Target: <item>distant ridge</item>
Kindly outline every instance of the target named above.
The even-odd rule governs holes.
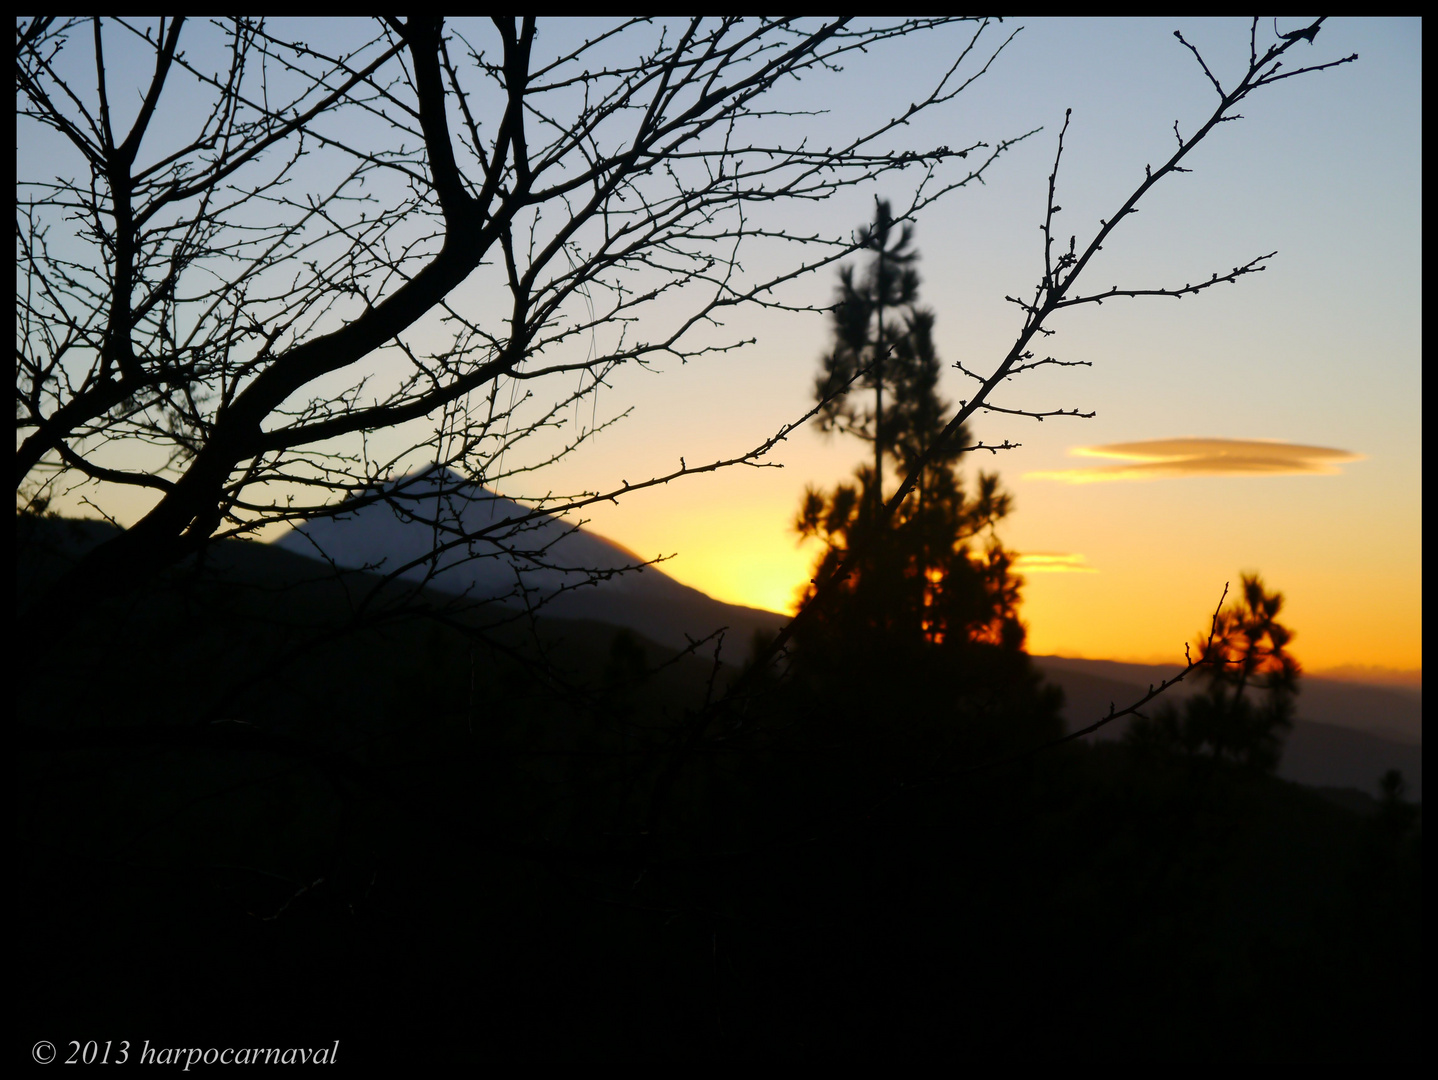
[[[676,581],[628,549],[549,514],[532,517],[534,509],[498,495],[447,470],[430,469],[404,477],[385,486],[386,499],[351,511],[314,519],[274,542],[275,546],[295,554],[331,561],[339,567],[399,574],[400,578],[475,600],[498,600],[514,607],[535,607],[551,617],[593,619],[628,628],[660,645],[678,648],[727,626],[723,657],[736,662],[746,657],[754,632],[774,633],[788,620],[782,614],[720,602]],[[437,543],[448,548],[435,559],[429,558]]]
[[[1394,690],[1422,694],[1422,669],[1399,669],[1368,665],[1342,665],[1313,671],[1313,676],[1333,681],[1390,687]]]
[[[1402,770],[1412,798],[1422,798],[1422,692],[1306,676],[1300,680],[1296,725],[1287,740],[1278,773],[1281,777],[1314,786],[1355,788],[1376,795],[1378,778],[1391,767]],[[1048,681],[1065,689],[1065,720],[1070,730],[1089,724],[1105,715],[1111,702],[1122,708],[1136,701],[1147,689],[1183,670],[1177,665],[1153,665],[1035,655],[1034,663]],[[1168,692],[1178,702],[1198,691],[1202,685],[1191,677]],[[1120,738],[1128,725],[1122,719],[1101,730],[1095,737],[1102,740]]]
[[[1412,797],[1422,798],[1422,712],[1421,691],[1304,676],[1297,704],[1298,721],[1287,742],[1278,775],[1315,787],[1350,788],[1376,794],[1378,777],[1390,767],[1402,770]],[[227,540],[223,562],[246,564],[246,579],[312,579],[311,572],[292,569],[326,555],[343,568],[396,569],[429,553],[435,532],[452,512],[484,515],[484,525],[529,513],[528,508],[473,486],[450,474],[427,489],[411,484],[402,498],[311,522],[269,545]],[[731,662],[744,660],[754,631],[775,632],[788,618],[782,614],[722,603],[679,583],[652,566],[560,594],[540,610],[556,618],[584,619],[631,629],[656,644],[678,649],[724,625],[729,629],[722,658]],[[632,551],[543,514],[514,537],[517,554],[504,554],[493,543],[470,562],[459,549],[442,558],[430,586],[478,598],[513,595],[516,574],[536,591],[588,580],[578,567],[617,571],[639,562]],[[1112,702],[1122,707],[1138,699],[1148,686],[1178,673],[1180,667],[1036,655],[1033,662],[1046,679],[1066,691],[1064,714],[1070,730],[1103,717]],[[119,532],[102,521],[59,518],[20,523],[17,590],[21,601],[88,550]],[[1172,700],[1180,701],[1200,687],[1188,680],[1173,689]],[[1126,725],[1121,720],[1101,730],[1099,739],[1120,738]],[[429,569],[420,563],[400,575],[419,584]],[[278,573],[272,562],[267,547],[286,553]]]

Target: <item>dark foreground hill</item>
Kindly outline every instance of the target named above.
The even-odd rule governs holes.
[[[17,686],[19,844],[15,878],[22,1030],[56,1042],[90,1033],[175,1046],[340,1045],[341,1067],[487,1065],[498,1061],[726,1060],[1416,1060],[1421,1036],[1421,810],[1395,797],[1356,812],[1294,784],[1194,760],[1136,757],[1121,745],[1072,746],[987,767],[894,750],[919,723],[894,671],[890,707],[855,746],[792,736],[807,707],[768,685],[729,713],[704,713],[732,673],[600,623],[516,619],[508,608],[454,608],[452,595],[385,586],[368,574],[315,578],[312,564],[249,545],[218,545],[205,562],[83,613]],[[22,523],[20,581],[29,590],[73,556],[56,523]]]

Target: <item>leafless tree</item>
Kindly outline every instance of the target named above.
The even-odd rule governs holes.
[[[1011,39],[983,19],[963,24],[949,71],[906,109],[834,146],[776,140],[773,125],[803,118],[782,93],[795,78],[823,76],[947,21],[621,22],[543,51],[533,20],[458,27],[422,18],[282,27],[250,20],[207,23],[32,19],[16,26],[20,138],[46,150],[23,156],[17,226],[17,491],[23,506],[79,483],[102,514],[116,490],[153,489],[155,505],[140,521],[82,561],[35,609],[61,620],[71,605],[148,577],[213,540],[383,497],[376,483],[417,455],[491,486],[572,450],[593,433],[594,424],[524,456],[622,365],[698,357],[742,346],[720,326],[728,308],[787,305],[784,285],[853,254],[863,237],[775,228],[756,206],[820,201],[851,185],[913,177],[895,219],[910,219],[939,197],[979,178],[1014,140],[912,150],[894,139],[914,114],[945,105],[983,73]],[[1058,312],[1119,297],[1190,295],[1264,269],[1268,254],[1190,284],[1083,292],[1078,282],[1138,203],[1257,90],[1352,58],[1287,68],[1289,52],[1314,41],[1323,20],[1260,43],[1255,19],[1244,76],[1227,88],[1180,35],[1218,97],[1212,115],[1154,167],[1082,247],[1056,232],[1061,131],[1043,226],[1042,268],[1013,346],[989,373],[966,371],[976,388],[886,501],[891,516],[928,462],[977,411],[1042,418],[1078,410],[1037,410],[992,399],[1009,379],[1062,360],[1033,352]],[[558,513],[725,465],[759,463],[793,425],[744,453],[534,508]],[[769,277],[745,273],[742,252],[782,245],[791,257]],[[528,523],[522,514],[484,530],[500,546]],[[817,606],[849,571],[848,560],[814,591]],[[436,547],[471,545],[476,535],[436,535]]]
[[[22,509],[69,491],[108,517],[125,489],[150,489],[153,505],[137,522],[83,560],[36,608],[53,612],[146,578],[214,541],[380,498],[379,481],[426,461],[492,487],[575,449],[596,427],[561,424],[621,366],[702,357],[744,345],[721,326],[730,308],[788,305],[786,285],[855,251],[858,237],[776,229],[768,206],[821,201],[854,184],[908,181],[907,216],[980,177],[1014,140],[905,150],[895,136],[915,114],[944,106],[981,75],[1013,36],[987,20],[819,21],[630,21],[540,34],[533,19],[462,25],[424,18],[282,24],[258,20],[70,20],[40,17],[17,24],[17,88],[21,167],[17,216],[17,501]],[[831,78],[918,33],[956,31],[953,66],[897,114],[832,146],[785,138],[805,117],[785,96],[796,79]],[[726,465],[759,463],[788,429],[749,451],[621,487],[553,499],[533,512],[560,512]],[[753,248],[787,250],[779,270],[751,275],[741,259]],[[485,529],[500,546],[527,523],[522,513]],[[444,535],[436,546],[469,545],[478,536]]]

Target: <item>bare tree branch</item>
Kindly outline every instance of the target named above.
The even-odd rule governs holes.
[[[799,234],[754,213],[756,205],[817,203],[850,186],[911,173],[910,215],[981,177],[1017,139],[893,150],[893,137],[918,114],[945,106],[986,71],[1014,36],[992,41],[991,20],[968,21],[951,64],[926,92],[838,146],[775,145],[768,122],[800,114],[782,95],[785,87],[945,26],[946,20],[690,20],[676,29],[627,22],[541,57],[534,20],[495,19],[489,29],[417,17],[335,25],[335,41],[306,43],[261,20],[23,21],[17,25],[18,123],[58,130],[78,154],[80,178],[52,180],[22,164],[17,291],[17,492],[60,492],[85,484],[97,505],[113,490],[144,482],[161,496],[141,520],[83,560],[38,609],[58,611],[142,580],[216,539],[328,512],[393,469],[437,461],[482,484],[517,473],[503,462],[522,444],[538,447],[562,423],[555,406],[598,391],[621,366],[720,354],[743,343],[718,336],[720,312],[745,305],[799,310],[784,288],[856,250],[848,232]],[[115,29],[124,48],[148,52],[154,73],[132,90],[139,109],[117,146]],[[758,463],[774,440],[751,451],[551,507],[561,511],[711,469]],[[763,275],[746,272],[740,250],[780,241],[794,254]],[[74,78],[71,59],[83,54],[95,75],[92,89]],[[570,381],[545,407],[544,379]],[[407,440],[376,460],[370,447]]]

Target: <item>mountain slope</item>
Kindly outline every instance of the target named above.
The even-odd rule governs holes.
[[[628,628],[662,645],[678,648],[727,626],[725,658],[742,659],[755,632],[774,633],[787,619],[782,614],[720,602],[674,580],[636,554],[600,536],[497,495],[450,472],[433,470],[401,478],[386,487],[386,499],[346,513],[315,519],[274,542],[276,547],[350,569],[370,569],[474,600],[499,600],[512,606],[537,608],[550,617],[597,620]]]

